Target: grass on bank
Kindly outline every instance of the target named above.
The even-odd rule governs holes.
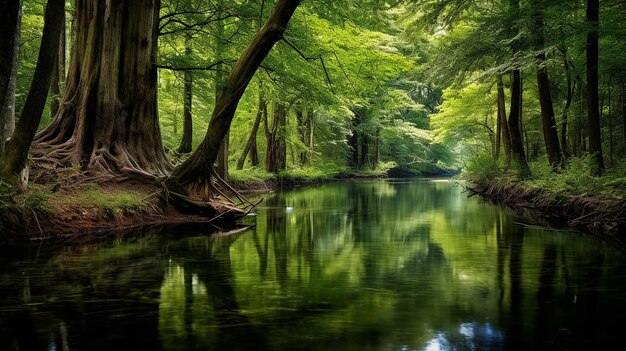
[[[600,177],[591,177],[591,156],[582,156],[568,159],[564,167],[556,172],[552,171],[546,157],[541,157],[528,163],[532,173],[531,178],[521,182],[528,186],[542,189],[549,192],[566,196],[587,195],[621,199],[626,198],[626,160],[614,163],[611,167],[607,168],[605,174]],[[492,180],[501,180],[518,181],[518,176],[514,166],[506,167],[505,161],[496,162],[490,155],[480,154],[468,160],[461,176],[477,183],[486,183]]]

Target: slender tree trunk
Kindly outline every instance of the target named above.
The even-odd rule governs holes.
[[[372,167],[375,170],[380,162],[380,128],[376,126],[375,134],[374,155],[373,154]]]
[[[550,84],[546,62],[546,55],[544,51],[545,40],[544,35],[544,18],[540,1],[533,0],[532,4],[533,12],[533,26],[535,31],[534,40],[535,49],[539,53],[536,55],[537,67],[537,78],[544,139],[549,162],[554,170],[562,163],[562,152],[559,143],[558,135],[552,100]]]
[[[360,133],[360,140],[361,150],[359,162],[359,168],[363,168],[367,166],[368,165],[369,153],[369,146],[370,140],[369,136],[365,133]]]
[[[177,152],[183,154],[192,152],[193,132],[193,116],[192,112],[193,88],[193,76],[191,71],[184,71],[184,87],[183,108],[184,112],[183,129],[183,134],[180,145]]]
[[[9,183],[24,189],[28,181],[27,160],[30,147],[40,122],[47,97],[52,75],[52,69],[57,58],[59,41],[62,27],[64,10],[65,0],[49,0],[46,7],[44,18],[44,29],[37,63],[31,86],[17,126],[6,146],[5,152],[0,159],[0,176]]]
[[[65,79],[65,47],[66,43],[65,36],[65,10],[63,13],[63,26],[61,32],[61,36],[59,41],[58,54],[57,59],[54,64],[53,71],[51,86],[50,88],[51,92],[51,118],[54,118],[58,112],[60,108],[61,94],[61,84]]]
[[[183,154],[192,152],[193,134],[193,91],[193,76],[192,71],[186,70],[183,77],[184,81],[183,106],[184,113],[183,114],[183,134],[180,145],[177,152]],[[185,55],[190,58],[192,54],[192,49],[190,43],[191,38],[187,37],[186,42]]]
[[[314,116],[314,112],[310,110],[309,110],[307,114],[308,118],[308,127],[309,135],[308,144],[309,154],[308,159],[310,164],[313,160],[314,148],[314,131],[315,127]]]
[[[289,21],[299,4],[301,0],[279,0],[275,6],[269,18],[264,25],[254,37],[233,68],[218,98],[207,132],[206,137],[190,158],[176,169],[168,182],[168,186],[179,189],[185,186],[186,193],[203,198],[209,198],[213,196],[211,180],[211,175],[221,142],[229,129],[240,99],[253,76],[274,45],[281,39]]]
[[[296,117],[298,125],[297,127],[298,131],[299,138],[302,145],[308,145],[308,121],[305,121],[303,111],[299,109],[296,112]],[[303,150],[299,152],[299,159],[300,165],[304,165],[308,163],[307,156],[308,158],[308,150]]]
[[[511,88],[511,109],[509,119],[509,129],[511,137],[511,146],[512,156],[518,167],[520,177],[523,179],[530,177],[531,173],[527,163],[520,126],[521,115],[520,117],[522,98],[522,88],[521,71],[517,68],[513,73]]]
[[[564,55],[564,66],[566,75],[567,87],[567,92],[566,103],[563,109],[562,116],[561,139],[561,145],[564,157],[569,159],[570,155],[567,139],[568,117],[569,112],[572,104],[576,86],[576,84],[572,79],[569,60],[566,52]]]
[[[220,148],[218,152],[217,163],[217,173],[224,181],[228,181],[229,153],[229,145],[230,133],[228,130],[221,141]],[[215,25],[215,51],[214,56],[217,61],[221,60],[227,43],[225,36],[224,27],[225,25],[223,21],[217,21]],[[220,70],[215,70],[215,91],[216,103],[225,83],[225,74]],[[217,0],[216,4],[218,11],[222,11],[224,0]]]
[[[612,77],[610,77],[608,87],[608,140],[609,144],[608,157],[609,167],[612,163],[613,157],[613,136],[612,105],[612,89],[611,91],[612,85]]]
[[[524,179],[530,177],[531,173],[528,166],[523,142],[522,125],[522,98],[523,94],[522,83],[521,69],[514,69],[512,73],[511,88],[511,104],[508,124],[511,138],[511,145],[512,157],[518,168],[520,178]],[[519,0],[509,0],[510,5],[509,10],[512,18],[518,18],[520,10]],[[514,24],[511,35],[515,37],[520,33],[519,24]],[[510,47],[514,52],[518,52],[519,43],[513,42]]]
[[[251,161],[254,166],[258,165],[258,161],[257,140],[257,136],[259,127],[265,113],[266,117],[267,111],[267,104],[265,100],[262,90],[259,95],[259,104],[257,114],[249,137],[245,147],[241,156],[238,161],[237,166],[238,171],[243,169],[246,158],[249,153],[251,154]]]
[[[361,111],[357,110],[353,110],[354,116],[352,120],[352,133],[348,139],[348,144],[351,150],[350,158],[348,164],[354,169],[358,169],[360,165],[359,164],[359,145],[360,147],[359,138],[359,134],[358,129],[362,121]]]
[[[510,130],[507,122],[507,118],[505,98],[504,85],[502,80],[502,76],[498,76],[498,110],[499,126],[501,131],[502,137],[502,143],[504,147],[507,164],[510,166],[512,157],[511,152],[511,141]]]
[[[266,155],[266,170],[269,172],[276,173],[281,170],[285,169],[286,163],[286,143],[285,139],[287,108],[286,106],[280,103],[275,103],[273,110],[273,122],[271,128],[266,121],[265,126],[269,129],[269,133],[266,133],[267,144]]]
[[[586,15],[589,28],[587,35],[587,83],[588,117],[589,151],[592,156],[593,163],[591,172],[593,176],[599,176],[603,174],[604,170],[604,164],[602,152],[601,131],[599,107],[598,75],[599,47],[598,41],[599,37],[599,0],[588,0]]]
[[[65,166],[78,165],[85,169],[105,172],[113,177],[125,178],[129,176],[153,177],[167,175],[173,166],[166,157],[162,144],[157,107],[157,70],[154,65],[157,49],[158,16],[161,0],[108,1],[90,0],[78,0],[76,4],[76,32],[65,91],[60,110],[52,123],[36,137],[37,151]]]
[[[0,157],[4,154],[5,144],[6,140],[10,137],[15,128],[15,90],[16,86],[20,31],[22,0],[0,0],[0,42]]]
[[[625,152],[626,150],[626,85],[623,81],[622,83],[621,90],[622,111],[622,128],[623,145]]]

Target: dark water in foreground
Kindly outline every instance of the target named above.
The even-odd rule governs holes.
[[[621,345],[626,321],[626,254],[594,238],[572,233],[525,228],[515,223],[522,220],[467,195],[447,181],[404,181],[335,184],[272,195],[258,210],[255,227],[235,235],[207,235],[211,229],[187,228],[154,229],[93,244],[84,244],[68,248],[46,249],[39,247],[2,249],[0,261],[0,350],[453,350],[608,350],[611,344]]]

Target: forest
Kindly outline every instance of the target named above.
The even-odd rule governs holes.
[[[574,202],[595,217],[576,217],[586,224],[596,224],[592,218],[613,218],[602,226],[623,228],[626,187],[626,30],[626,3],[621,0],[386,0],[305,1],[295,0],[113,0],[1,0],[0,79],[0,229],[21,231],[47,222],[80,220],[80,213],[105,221],[142,214],[166,213],[168,208],[209,218],[242,216],[257,204],[240,195],[245,190],[272,189],[283,184],[308,184],[339,179],[398,177],[453,177],[471,182],[469,188],[481,195],[511,199],[542,209]]]

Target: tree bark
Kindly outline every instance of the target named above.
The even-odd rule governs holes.
[[[297,125],[298,133],[300,141],[303,145],[308,145],[308,139],[309,135],[308,130],[309,125],[308,120],[305,122],[303,110],[299,109],[296,112]],[[304,165],[308,163],[308,150],[303,150],[299,152],[299,159],[300,165]]]
[[[540,3],[536,0],[533,0],[533,25],[535,33],[534,38],[534,46],[538,53],[536,55],[538,88],[541,112],[544,140],[549,161],[554,171],[562,163],[562,153],[559,143],[550,85],[546,63],[546,55],[544,51],[545,40],[544,35],[544,18]]]
[[[188,194],[207,199],[213,197],[211,173],[222,141],[229,129],[240,99],[253,76],[274,45],[281,39],[288,23],[301,1],[297,0],[279,0],[275,6],[269,18],[252,40],[236,63],[218,97],[206,135],[203,141],[190,158],[174,171],[168,182],[168,187],[183,188]]]
[[[569,60],[567,56],[567,51],[564,54],[564,65],[566,76],[567,88],[567,92],[566,103],[563,109],[562,116],[561,139],[561,145],[564,157],[569,159],[570,155],[567,137],[568,119],[569,112],[571,108],[576,87],[576,83],[572,79],[570,68],[570,64]]]
[[[513,75],[511,89],[511,109],[509,119],[509,127],[511,138],[511,144],[512,156],[518,167],[520,177],[523,179],[530,177],[531,173],[527,163],[525,152],[522,139],[522,135],[520,125],[521,115],[520,117],[522,98],[522,86],[521,71],[517,69],[513,71]]]
[[[84,169],[105,172],[111,176],[121,179],[131,176],[154,178],[168,174],[172,167],[166,156],[162,145],[157,106],[157,70],[154,64],[157,51],[157,37],[160,0],[110,1],[78,0],[76,4],[76,31],[65,92],[60,110],[51,124],[37,136],[36,141],[38,151],[63,166],[77,165]]]
[[[22,189],[26,187],[28,179],[27,164],[28,155],[31,144],[39,125],[46,101],[50,84],[54,62],[57,58],[59,41],[63,19],[65,0],[49,0],[46,7],[44,18],[44,27],[38,59],[30,89],[16,129],[7,143],[5,152],[0,159],[0,176],[9,183]]]
[[[15,126],[15,93],[17,73],[17,59],[19,50],[21,14],[22,0],[0,0],[0,36],[0,156],[4,155],[5,144],[6,140],[10,137],[14,130]]]
[[[184,73],[184,103],[183,101],[184,109],[183,134],[180,145],[177,152],[183,154],[192,152],[193,128],[192,106],[193,94],[193,75],[191,71],[186,70]],[[186,49],[186,54],[191,56],[191,49],[188,45]]]
[[[267,120],[267,103],[265,100],[262,90],[259,95],[259,104],[257,114],[253,126],[252,130],[242,154],[238,161],[237,166],[237,170],[242,170],[244,166],[246,159],[249,153],[251,156],[251,162],[253,166],[259,165],[258,164],[257,137],[259,127],[262,120]]]
[[[52,79],[50,90],[51,90],[51,118],[54,118],[58,112],[60,107],[61,93],[61,84],[65,78],[64,70],[65,72],[65,47],[66,43],[65,36],[65,10],[63,13],[63,24],[59,41],[58,54],[57,59],[54,63]]]
[[[266,140],[267,144],[266,155],[266,170],[269,172],[275,173],[286,168],[286,143],[285,139],[286,125],[287,107],[280,103],[275,103],[273,111],[273,122],[271,127],[270,127],[266,118],[265,122],[266,130]]]
[[[217,163],[217,173],[224,181],[228,181],[229,151],[229,138],[231,132],[227,131],[221,142],[222,143],[218,152]],[[215,54],[214,54],[216,61],[220,61],[221,59],[227,43],[225,37],[223,21],[217,21],[215,27]],[[225,76],[221,70],[215,70],[215,92],[216,104],[225,82]],[[223,0],[218,0],[216,5],[220,12],[223,7]]]
[[[504,146],[505,154],[507,165],[511,165],[511,139],[509,127],[507,121],[506,105],[505,100],[504,84],[502,80],[502,76],[498,76],[498,125],[502,135],[502,145]]]
[[[598,77],[599,45],[599,0],[587,0],[587,7],[586,16],[589,29],[587,35],[587,98],[589,146],[589,151],[592,157],[592,167],[591,174],[598,177],[604,173],[604,164],[602,151],[601,132],[599,105]]]
[[[511,144],[512,156],[518,167],[520,178],[525,179],[531,176],[530,168],[528,166],[524,148],[521,123],[522,123],[522,98],[523,94],[522,83],[521,69],[518,68],[513,70],[512,74],[511,89],[511,109],[508,122],[511,139]],[[519,0],[510,0],[510,6],[509,10],[513,18],[518,18],[519,14]],[[510,45],[513,52],[517,52],[519,43],[514,42]],[[516,24],[512,33],[514,37],[518,35],[520,30]]]

